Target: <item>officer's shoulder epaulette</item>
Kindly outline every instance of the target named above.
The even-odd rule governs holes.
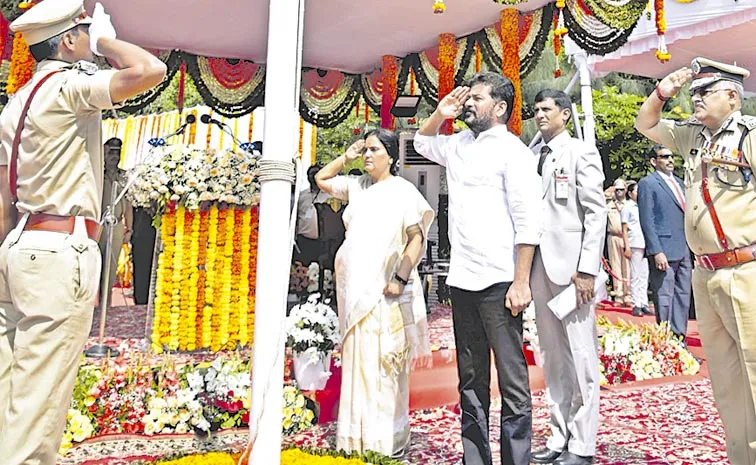
[[[94,63],[82,60],[77,62],[73,65],[72,69],[83,73],[89,75],[94,75],[100,68]]]
[[[684,120],[680,120],[675,122],[675,125],[680,126],[702,125],[702,123],[693,116],[690,117]]]
[[[743,115],[739,121],[738,123],[744,126],[750,131],[754,129],[756,129],[756,117],[748,115]]]

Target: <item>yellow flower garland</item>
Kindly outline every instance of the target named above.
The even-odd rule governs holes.
[[[334,457],[326,455],[317,455],[306,452],[299,449],[288,449],[281,452],[281,465],[366,465],[367,462],[360,459],[354,458]],[[201,455],[194,455],[188,456],[175,460],[159,462],[159,465],[237,465],[239,460],[240,454],[233,454],[214,452]],[[241,462],[246,465],[248,461],[244,460]]]
[[[214,351],[251,345],[254,326],[253,315],[257,236],[257,209],[220,209],[214,204],[207,213],[188,211],[182,206],[167,209],[162,218],[161,229],[163,249],[158,258],[157,283],[151,340],[153,351],[210,349]]]
[[[7,94],[14,94],[30,80],[33,74],[35,67],[35,61],[30,52],[22,33],[16,32],[13,39],[11,61],[7,82],[6,89]]]

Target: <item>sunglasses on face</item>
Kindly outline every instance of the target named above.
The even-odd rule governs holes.
[[[664,160],[665,159],[673,159],[674,157],[674,155],[672,154],[667,154],[663,155],[658,155],[657,158],[660,159]]]

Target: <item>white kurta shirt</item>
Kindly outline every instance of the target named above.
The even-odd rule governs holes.
[[[449,237],[451,245],[451,261],[447,284],[464,290],[479,291],[498,283],[513,281],[515,266],[515,244],[537,245],[540,237],[542,217],[541,194],[541,182],[536,170],[536,161],[527,147],[502,124],[481,133],[476,139],[471,131],[467,130],[451,136],[424,136],[417,133],[414,140],[415,149],[426,158],[446,167],[449,198]]]
[[[628,239],[631,248],[645,249],[645,241],[640,224],[638,204],[632,200],[627,200],[624,204],[621,213],[621,220],[623,224],[628,224]]]

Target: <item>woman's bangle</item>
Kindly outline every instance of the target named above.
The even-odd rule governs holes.
[[[658,85],[657,85],[655,89],[655,92],[658,99],[663,102],[668,102],[673,97],[664,97],[661,92]]]
[[[406,286],[408,284],[408,280],[403,278],[396,273],[393,276],[395,280],[401,284]]]

